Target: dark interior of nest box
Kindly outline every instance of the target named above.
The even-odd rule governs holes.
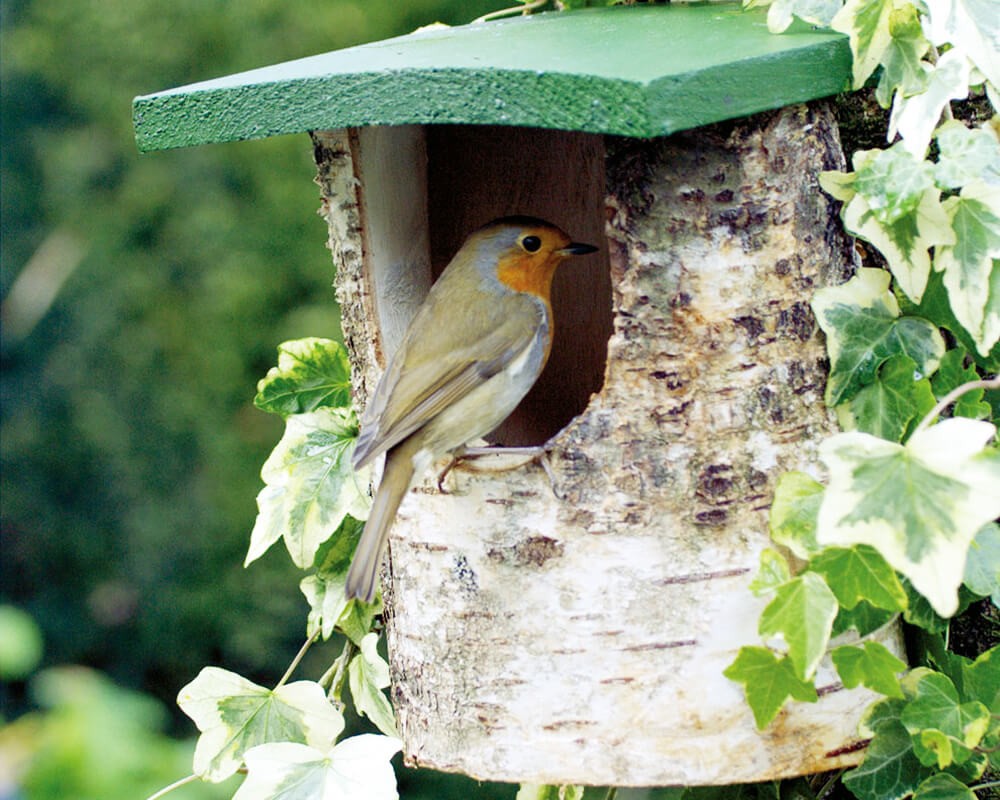
[[[470,232],[495,218],[516,214],[538,217],[562,227],[573,239],[601,247],[598,253],[565,262],[557,271],[553,287],[555,338],[550,359],[539,381],[510,418],[488,439],[503,445],[539,444],[549,439],[585,408],[591,395],[602,387],[612,320],[611,284],[604,226],[604,137],[585,133],[510,127],[441,125],[371,128],[352,130],[352,153],[361,190],[367,280],[373,299],[382,354],[391,353],[434,278],[440,274]]]

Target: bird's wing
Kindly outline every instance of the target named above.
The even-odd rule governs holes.
[[[457,401],[495,375],[533,343],[539,332],[539,324],[525,325],[523,317],[513,315],[458,350],[445,355],[418,363],[403,350],[390,366],[365,412],[353,459],[355,468],[360,467],[400,442]],[[540,307],[537,311],[541,317],[545,312]]]

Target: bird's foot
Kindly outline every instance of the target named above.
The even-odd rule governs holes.
[[[548,478],[553,493],[557,498],[563,499],[556,488],[556,479],[550,462],[549,449],[544,445],[505,447],[501,446],[467,447],[453,452],[451,460],[438,477],[438,489],[444,493],[443,483],[448,474],[460,464],[476,472],[503,472],[519,468],[531,463],[536,463],[540,465]],[[482,466],[471,466],[472,461],[489,462]]]

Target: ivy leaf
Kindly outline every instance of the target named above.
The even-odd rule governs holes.
[[[960,196],[950,198],[942,205],[956,235],[956,243],[939,247],[935,252],[934,266],[936,270],[943,271],[950,304],[955,316],[974,340],[980,354],[987,355],[1000,338],[1000,185],[990,186],[982,181],[974,181],[963,188]]]
[[[249,681],[234,673],[216,667],[207,667],[178,694],[178,705],[195,723],[201,733],[194,755],[194,772],[208,781],[219,782],[234,774],[241,765],[249,748],[266,742],[289,741],[324,747],[329,747],[344,728],[343,716],[327,700],[323,688],[315,682],[303,681],[283,685],[272,691]]]
[[[792,471],[779,475],[770,512],[769,524],[771,538],[777,543],[787,548],[796,556],[805,560],[821,549],[815,539],[816,521],[824,489],[822,485],[804,473]]]
[[[907,606],[904,612],[904,620],[909,624],[935,634],[942,633],[948,629],[950,624],[949,620],[937,613],[925,596],[915,589],[909,579],[903,578],[902,582],[908,596]]]
[[[982,654],[970,665],[963,667],[963,696],[968,699],[981,702],[988,708],[993,710],[1000,709],[1000,646],[995,646]]]
[[[811,682],[802,680],[796,675],[796,671],[788,657],[778,658],[768,648],[754,646],[741,648],[734,662],[724,670],[724,675],[732,681],[742,684],[758,729],[763,729],[773,720],[789,697],[804,702],[817,702],[816,690]]]
[[[889,15],[889,43],[881,59],[882,70],[875,94],[877,102],[884,108],[889,108],[895,92],[908,96],[924,90],[927,79],[921,65],[921,59],[930,47],[923,34],[919,14],[913,5],[906,3],[899,7],[894,7]]]
[[[995,87],[1000,87],[1000,57],[996,43],[1000,40],[1000,17],[991,3],[984,3],[973,0],[935,0],[927,3],[928,13],[927,35],[935,46],[949,44],[966,55]]]
[[[891,42],[890,19],[894,5],[893,0],[848,0],[844,6],[833,18],[830,27],[848,35],[853,56],[853,76],[855,89],[861,89],[869,77],[882,60],[883,56]]]
[[[985,705],[977,701],[961,703],[955,686],[945,675],[919,667],[908,675],[904,682],[911,699],[901,713],[900,720],[914,740],[914,751],[923,764],[930,766],[935,764],[941,770],[953,763],[965,763],[972,755],[972,749],[978,745],[987,731],[991,714]]]
[[[965,567],[963,581],[966,587],[975,594],[981,596],[990,596],[994,605],[1000,607],[1000,526],[993,522],[989,522],[977,534],[969,550]]]
[[[278,348],[278,362],[258,384],[254,403],[260,409],[286,417],[296,414],[307,413],[322,407],[349,407],[351,402],[350,368],[345,349],[339,342],[318,338],[306,338],[283,342]]]
[[[942,55],[934,66],[924,63],[920,65],[925,72],[926,86],[923,92],[907,95],[899,91],[895,95],[889,121],[888,140],[894,140],[897,134],[903,138],[899,145],[918,158],[923,158],[944,110],[951,100],[963,100],[969,95],[970,65],[968,60],[960,50],[952,49]]]
[[[994,345],[989,355],[983,356],[978,353],[976,344],[955,317],[950,306],[943,280],[943,273],[932,271],[924,294],[919,304],[915,304],[901,292],[897,292],[896,296],[904,315],[921,317],[949,331],[981,369],[988,372],[994,372],[1000,369],[1000,343]],[[991,290],[995,296],[1000,296],[1000,284]],[[1000,273],[994,271],[993,276],[1000,279]]]
[[[864,800],[901,800],[914,792],[921,782],[931,774],[931,769],[921,764],[914,753],[912,739],[900,720],[900,715],[906,701],[895,699],[888,699],[876,703],[870,707],[860,727],[861,735],[873,737],[866,750],[863,763],[843,776],[843,783],[855,796]]]
[[[841,7],[843,0],[774,0],[768,10],[767,22],[769,31],[776,34],[786,31],[795,16],[812,25],[827,27]],[[762,4],[754,2],[744,3],[744,7],[748,8]]]
[[[389,760],[402,748],[397,738],[368,734],[347,738],[328,751],[295,743],[276,743],[257,746],[247,753],[247,777],[232,800],[397,800],[396,778]]]
[[[353,658],[348,667],[349,686],[357,711],[366,716],[384,733],[389,736],[396,736],[396,723],[392,707],[382,690],[390,685],[389,667],[377,652],[378,635],[370,632],[361,641],[359,653]]]
[[[966,785],[948,773],[939,773],[929,777],[920,784],[913,796],[913,800],[977,800],[975,793]]]
[[[852,609],[845,609],[841,607],[835,620],[832,634],[833,638],[854,628],[860,636],[865,636],[881,628],[896,616],[894,612],[874,607],[865,601],[861,601]]]
[[[936,404],[930,381],[920,373],[914,361],[906,355],[896,355],[882,364],[873,383],[864,387],[848,402],[838,407],[838,415],[842,427],[848,430],[856,429],[889,441],[898,442],[902,440],[910,427],[925,416]]]
[[[768,594],[791,579],[791,574],[789,565],[783,554],[772,548],[765,548],[760,555],[760,565],[757,573],[749,586],[751,592],[757,596]]]
[[[355,549],[365,523],[347,515],[337,532],[320,547],[314,562],[317,571],[300,581],[300,588],[310,606],[307,625],[307,633],[312,636],[318,629],[324,639],[328,639],[337,627],[357,645],[368,632],[375,615],[381,611],[381,602],[369,604],[354,600],[348,601],[345,594],[346,576]]]
[[[991,185],[1000,185],[1000,143],[994,135],[981,128],[971,129],[958,120],[950,120],[939,127],[935,133],[939,154],[935,169],[935,181],[939,187],[946,189],[957,189],[968,183],[980,179]]]
[[[829,406],[836,406],[854,396],[864,386],[872,383],[881,364],[894,355],[902,354],[911,357],[921,375],[933,374],[945,350],[945,343],[938,329],[928,321],[915,317],[899,317],[899,305],[889,290],[890,276],[885,270],[863,268],[844,285],[818,290],[812,301],[812,308],[827,338],[827,347],[831,362],[831,370],[826,389],[826,401]]]
[[[257,497],[258,513],[245,563],[249,564],[260,556],[278,539],[283,538],[294,563],[302,569],[310,566],[320,545],[338,529],[347,513],[361,519],[367,515],[367,471],[354,473],[350,461],[358,430],[356,418],[352,410],[323,407],[307,414],[297,414],[287,418],[285,433],[263,466],[261,475],[266,485]]]
[[[908,577],[939,614],[949,617],[958,607],[957,589],[961,585],[968,546],[980,527],[1000,514],[1000,453],[982,450],[997,432],[992,424],[954,417],[914,434],[904,447],[858,432],[837,434],[822,443],[819,454],[830,470],[830,480],[819,512],[817,538],[822,545],[870,544],[877,549],[891,566]]]
[[[938,370],[930,382],[935,397],[939,400],[953,390],[967,383],[979,380],[979,375],[971,365],[965,367],[966,351],[961,345],[956,345],[947,351],[942,358]],[[991,409],[988,403],[983,402],[984,389],[976,389],[963,394],[952,406],[952,415],[975,419],[982,419],[990,416]]]
[[[918,208],[926,192],[934,187],[934,166],[928,162],[920,160],[897,144],[885,150],[876,149],[856,152],[852,158],[855,171],[854,190],[866,200],[869,212],[883,225],[890,226],[912,215]]]
[[[788,655],[799,679],[806,680],[811,678],[826,649],[838,607],[835,595],[818,574],[807,572],[780,586],[777,590],[774,598],[764,610],[759,621],[759,633],[764,637],[780,635],[788,647]]]
[[[830,655],[845,688],[853,688],[862,685],[889,697],[904,698],[897,674],[906,669],[906,664],[894,655],[882,644],[875,642],[865,642],[863,647],[845,645],[835,648]]]
[[[867,545],[860,545],[852,548],[828,548],[816,556],[809,564],[808,570],[821,574],[843,608],[852,609],[863,599],[875,607],[898,613],[907,607],[907,595],[895,572],[875,548]]]

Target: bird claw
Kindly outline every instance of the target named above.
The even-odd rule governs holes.
[[[448,464],[438,476],[437,483],[438,488],[441,493],[448,493],[443,484],[446,477],[454,468],[462,462],[490,456],[526,456],[527,460],[513,466],[506,466],[482,469],[477,471],[495,471],[500,472],[521,467],[528,463],[535,463],[540,465],[548,478],[553,495],[561,501],[565,497],[556,489],[556,478],[550,462],[550,452],[546,445],[539,446],[527,446],[507,447],[497,446],[475,447],[467,447],[453,453],[452,457]]]

